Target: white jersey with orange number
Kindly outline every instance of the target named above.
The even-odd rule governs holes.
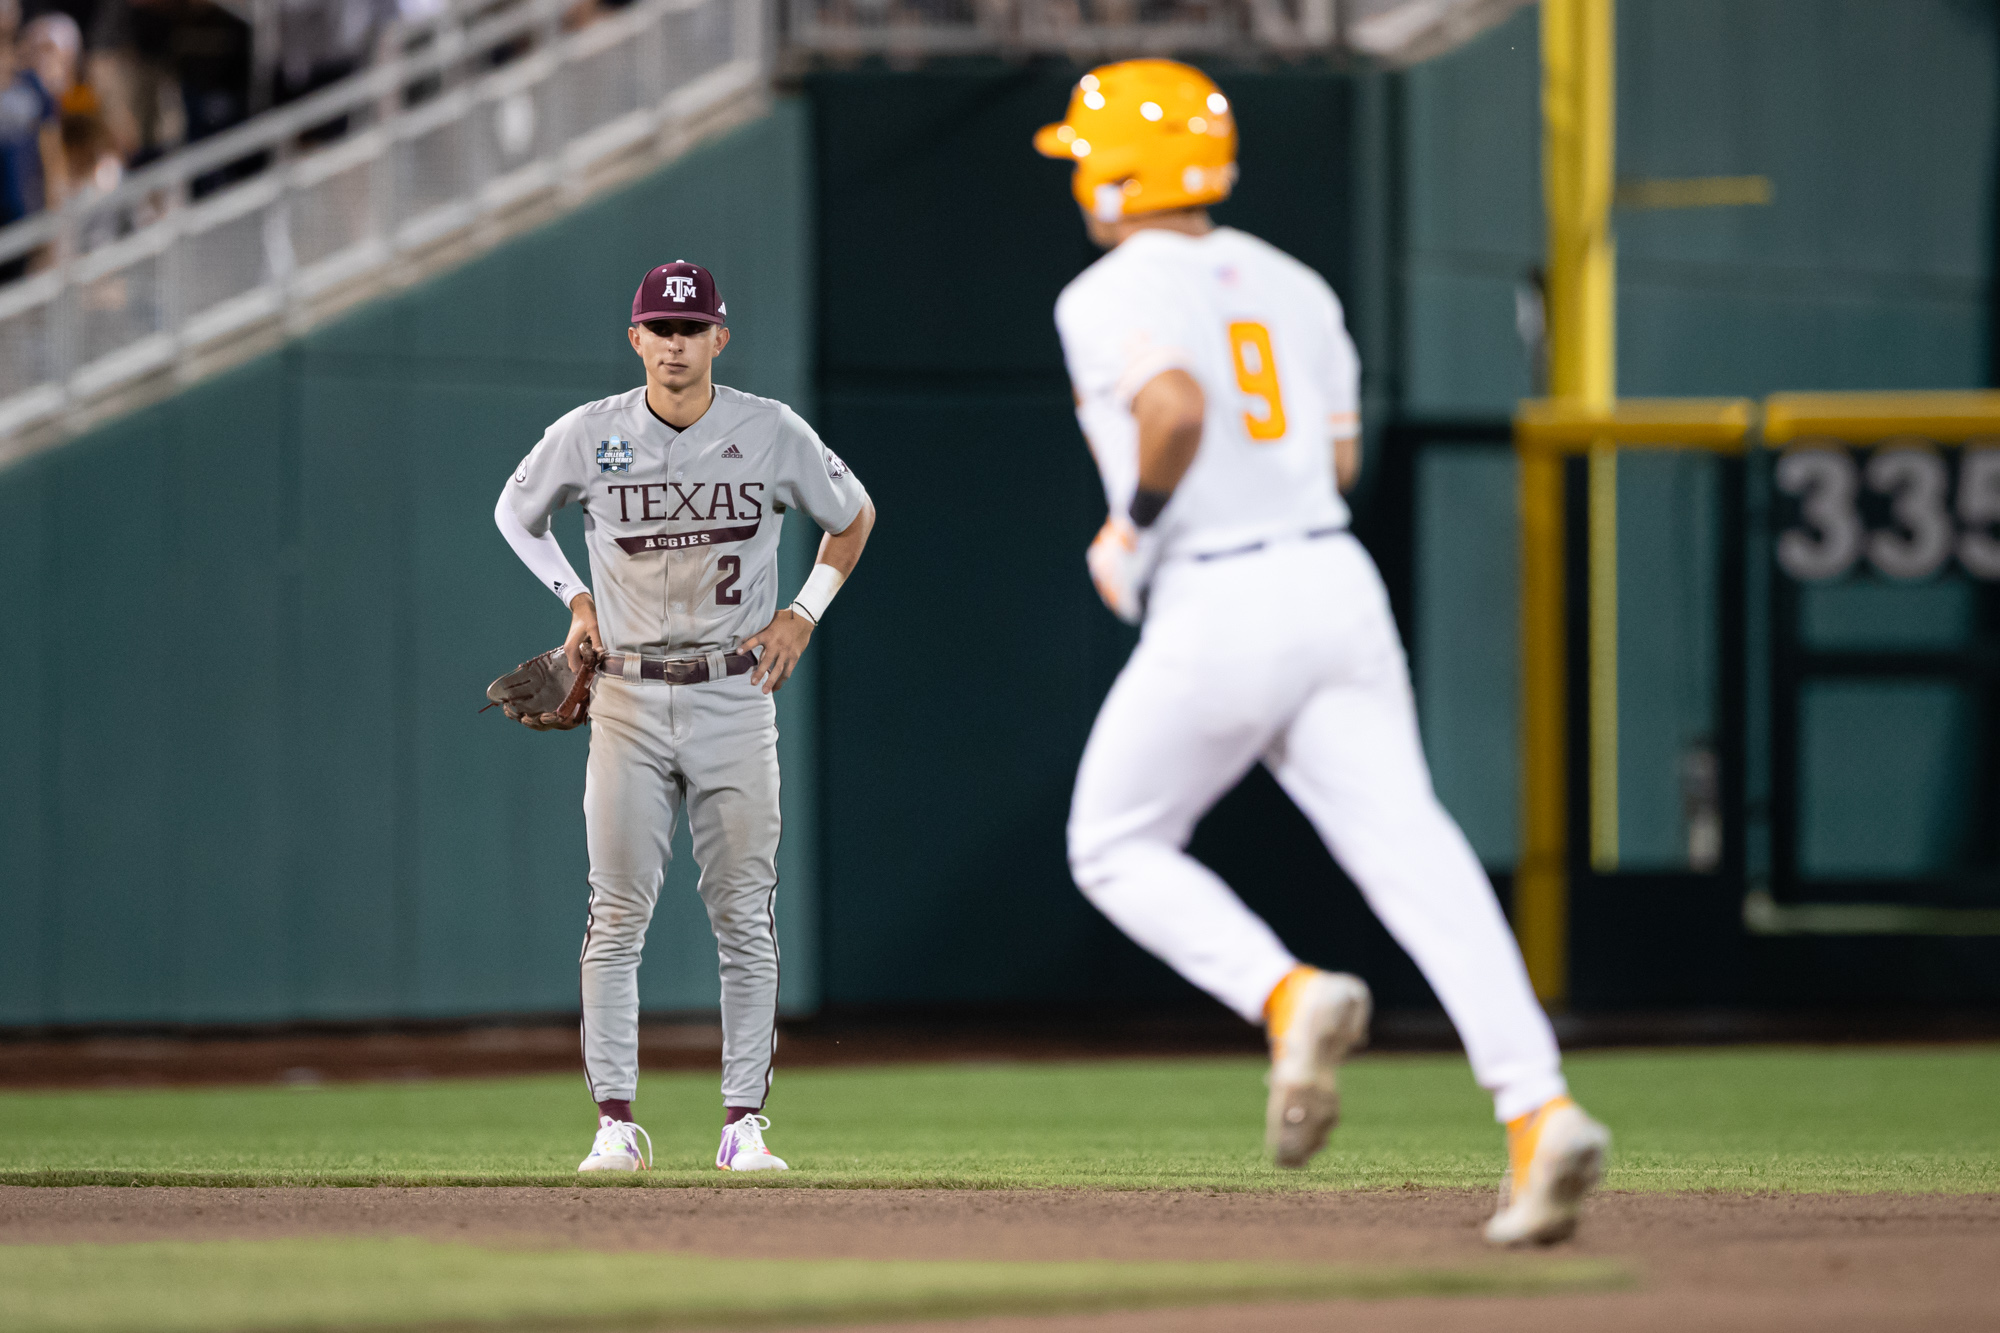
[[[1102,705],[1081,760],[1068,826],[1068,859],[1079,888],[1125,934],[1255,1025],[1276,988],[1301,962],[1222,880],[1185,851],[1196,825],[1254,764],[1263,763],[1415,962],[1452,1019],[1501,1122],[1528,1114],[1566,1092],[1554,1036],[1479,860],[1432,790],[1402,648],[1379,572],[1352,533],[1334,480],[1333,442],[1356,433],[1357,360],[1334,295],[1313,271],[1257,239],[1225,228],[1199,237],[1150,228],[1130,237],[1065,289],[1056,313],[1082,420],[1114,514],[1128,511],[1139,467],[1132,398],[1159,373],[1180,368],[1198,380],[1207,401],[1203,434],[1193,464],[1156,522],[1158,552],[1126,546],[1127,570],[1147,575],[1141,637]]]
[[[1182,369],[1200,383],[1207,405],[1202,441],[1194,462],[1157,522],[1163,559],[1226,551],[1264,540],[1341,527],[1349,518],[1334,478],[1333,441],[1358,434],[1358,360],[1337,298],[1317,272],[1257,238],[1227,227],[1198,236],[1151,228],[1129,238],[1068,284],[1057,302],[1056,317],[1082,428],[1099,468],[1111,513],[1125,513],[1138,486],[1137,427],[1129,408],[1139,389],[1165,370]]]

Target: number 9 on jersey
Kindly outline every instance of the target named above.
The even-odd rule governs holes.
[[[1251,439],[1258,442],[1274,442],[1286,434],[1286,420],[1270,334],[1264,323],[1238,320],[1227,325],[1238,389],[1252,401],[1244,413],[1245,427]]]

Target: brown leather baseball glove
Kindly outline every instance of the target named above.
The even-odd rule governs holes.
[[[569,730],[588,720],[589,689],[598,665],[587,643],[579,648],[584,665],[580,671],[572,672],[560,646],[532,659],[494,681],[485,692],[492,704],[500,706],[508,717],[534,730]]]

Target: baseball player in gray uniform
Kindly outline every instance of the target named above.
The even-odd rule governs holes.
[[[764,1143],[780,967],[774,915],[780,812],[774,693],[788,679],[842,581],[853,571],[874,522],[874,509],[861,483],[790,407],[712,383],[712,361],[729,343],[726,310],[708,270],[677,261],[649,271],[634,297],[629,338],[645,369],[645,387],[581,406],[557,420],[519,466],[496,506],[496,522],[525,563],[572,612],[564,650],[572,670],[596,662],[584,807],[590,868],[589,916],[581,955],[582,1041],[586,1078],[599,1112],[599,1130],[581,1171],[632,1170],[650,1165],[651,1142],[631,1117],[637,1082],[638,968],[680,809],[687,808],[702,897],[717,941],[720,962],[724,1123],[715,1165],[724,1170],[786,1169]],[[800,509],[824,530],[817,564],[787,609],[779,609],[777,551],[783,515]],[[548,527],[553,512],[571,502],[582,506],[595,594],[576,576]],[[555,714],[525,714],[508,713],[537,730],[558,723]]]

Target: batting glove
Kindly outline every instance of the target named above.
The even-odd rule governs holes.
[[[1139,531],[1125,516],[1113,515],[1107,519],[1086,553],[1086,563],[1099,595],[1107,607],[1122,621],[1134,625],[1140,624],[1144,616],[1146,588],[1157,556],[1158,539],[1149,531]]]

